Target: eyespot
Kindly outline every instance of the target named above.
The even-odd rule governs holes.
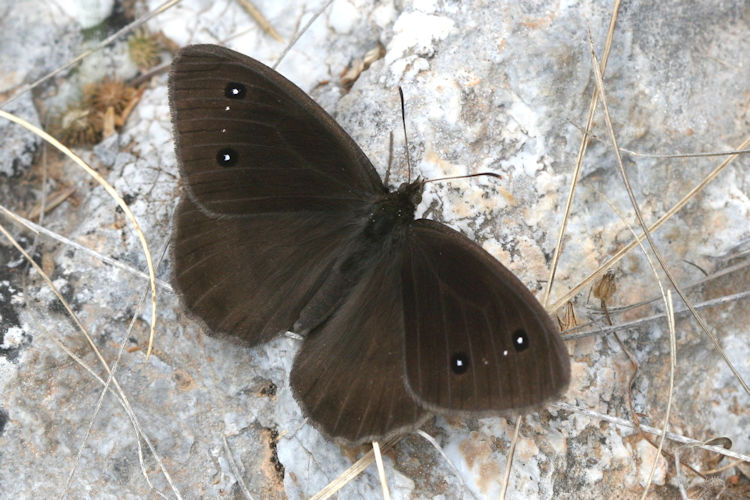
[[[513,346],[517,352],[522,352],[530,347],[529,340],[526,332],[522,329],[519,329],[512,333],[512,338]]]
[[[460,375],[464,373],[468,370],[469,366],[469,357],[465,353],[459,352],[454,354],[451,358],[451,369],[455,374]]]
[[[216,159],[219,166],[226,167],[230,167],[236,164],[238,160],[238,155],[236,151],[230,148],[221,148],[217,153]]]
[[[224,92],[225,97],[232,99],[242,99],[246,96],[247,90],[246,86],[240,83],[235,82],[231,82],[226,85]]]

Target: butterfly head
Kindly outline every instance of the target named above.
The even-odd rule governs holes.
[[[395,224],[406,224],[411,223],[414,219],[414,215],[417,206],[421,203],[424,186],[424,181],[420,178],[415,179],[417,180],[402,183],[396,191],[388,194],[385,203],[388,211],[392,213]]]
[[[413,214],[417,206],[421,203],[424,186],[424,182],[419,176],[416,180],[409,182],[405,182],[400,185],[396,192],[396,197],[402,205],[411,207],[410,213]]]

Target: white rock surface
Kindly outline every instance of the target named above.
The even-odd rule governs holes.
[[[278,68],[329,110],[384,173],[390,132],[394,133],[393,183],[406,177],[397,85],[404,87],[411,158],[417,173],[429,178],[490,170],[504,177],[430,184],[420,211],[459,229],[482,245],[542,296],[593,88],[587,29],[600,56],[611,13],[603,2],[470,2],[337,0],[306,32]],[[286,385],[297,342],[284,337],[256,349],[241,348],[203,335],[167,287],[160,287],[155,352],[147,362],[144,356],[150,318],[144,280],[42,236],[36,252],[111,365],[125,342],[116,376],[175,487],[184,498],[242,497],[234,468],[255,498],[307,498],[323,488],[367,449],[347,450],[324,439],[303,418]],[[106,375],[91,349],[33,271],[23,301],[18,253],[1,244],[0,255],[0,484],[8,498],[60,496],[66,488],[70,498],[154,497],[139,464],[139,445],[125,410],[110,393],[98,404],[102,386],[50,338],[58,339],[105,380]],[[681,2],[629,3],[621,9],[605,79],[611,114],[621,147],[649,154],[732,150],[750,136],[750,62],[747,57],[750,13],[744,1],[685,5]],[[525,417],[510,479],[508,498],[636,498],[655,454],[636,434],[588,415],[553,409]],[[497,498],[514,425],[502,418],[436,419],[425,425],[458,469],[460,477],[424,439],[411,434],[386,455],[386,471],[394,498]],[[171,215],[180,192],[167,100],[165,73],[152,79],[121,135],[92,153],[80,150],[130,202],[157,261],[168,242]],[[693,264],[711,273],[728,265],[727,256],[748,248],[750,237],[750,170],[746,156],[732,164],[653,237],[678,280],[686,284],[704,276]],[[584,163],[552,297],[560,297],[631,239],[628,229],[607,202],[635,221],[599,114]],[[697,439],[728,435],[738,453],[750,453],[750,401],[693,320],[677,322],[678,365],[671,430]],[[50,186],[74,185],[78,206],[66,201],[46,217],[44,226],[91,249],[143,271],[146,263],[134,232],[108,195],[68,162],[50,163]],[[84,50],[78,24],[47,4],[20,2],[14,7],[16,39],[27,51],[2,43],[1,75],[14,75],[5,93],[56,68]],[[285,47],[260,31],[238,3],[186,0],[148,22],[178,44],[221,43],[272,64]],[[571,341],[573,380],[565,401],[579,407],[627,419],[630,364],[613,337]],[[626,157],[626,166],[646,220],[655,221],[720,162],[721,158],[665,159]],[[632,390],[636,408],[645,423],[660,426],[666,402],[669,345],[665,321],[618,332],[641,366]],[[703,311],[739,371],[750,380],[747,334],[750,310],[745,301]],[[0,173],[1,205],[22,213],[39,200],[42,159]],[[616,266],[618,290],[610,306],[633,304],[654,295],[658,289],[642,253],[634,251]],[[291,39],[323,1],[254,1],[285,40]],[[337,84],[339,75],[380,41],[386,55],[364,72],[348,92]],[[372,466],[343,489],[339,498],[381,498],[377,474]],[[749,275],[745,270],[690,295],[694,301],[745,290]],[[652,497],[677,496],[674,467],[660,462]],[[144,468],[155,490],[175,496],[151,451],[144,451]],[[575,302],[580,319],[603,322],[586,287]],[[35,93],[44,100],[79,76],[68,71]],[[646,308],[613,316],[617,324],[653,313]],[[4,157],[20,158],[22,154],[3,141]],[[693,466],[706,468],[705,458],[693,453]],[[168,258],[156,274],[168,281]],[[55,28],[59,43],[46,34]],[[136,309],[134,330],[127,330]]]

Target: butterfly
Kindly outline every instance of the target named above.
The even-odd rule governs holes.
[[[537,409],[562,395],[570,380],[570,360],[554,322],[523,283],[475,242],[440,222],[414,217],[424,189],[423,179],[406,182],[391,192],[353,139],[303,91],[263,63],[215,44],[184,47],[174,59],[169,78],[169,96],[180,171],[186,190],[177,207],[172,238],[173,282],[186,308],[202,322],[205,332],[249,346],[261,344],[290,329],[304,336],[290,372],[290,388],[303,411],[323,434],[349,445],[385,439],[417,428],[432,414],[477,416],[516,414]]]

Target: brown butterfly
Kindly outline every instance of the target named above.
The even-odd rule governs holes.
[[[303,410],[324,434],[351,444],[384,439],[417,427],[432,413],[451,415],[495,415],[524,412],[540,407],[564,393],[570,378],[569,358],[554,322],[523,283],[478,245],[446,225],[430,220],[413,218],[425,184],[420,178],[389,192],[365,154],[348,134],[299,88],[262,63],[220,46],[200,45],[183,48],[173,62],[169,85],[177,154],[187,192],[178,206],[172,240],[174,283],[187,308],[205,322],[206,331],[253,347],[291,329],[305,336],[290,375],[291,389]]]

